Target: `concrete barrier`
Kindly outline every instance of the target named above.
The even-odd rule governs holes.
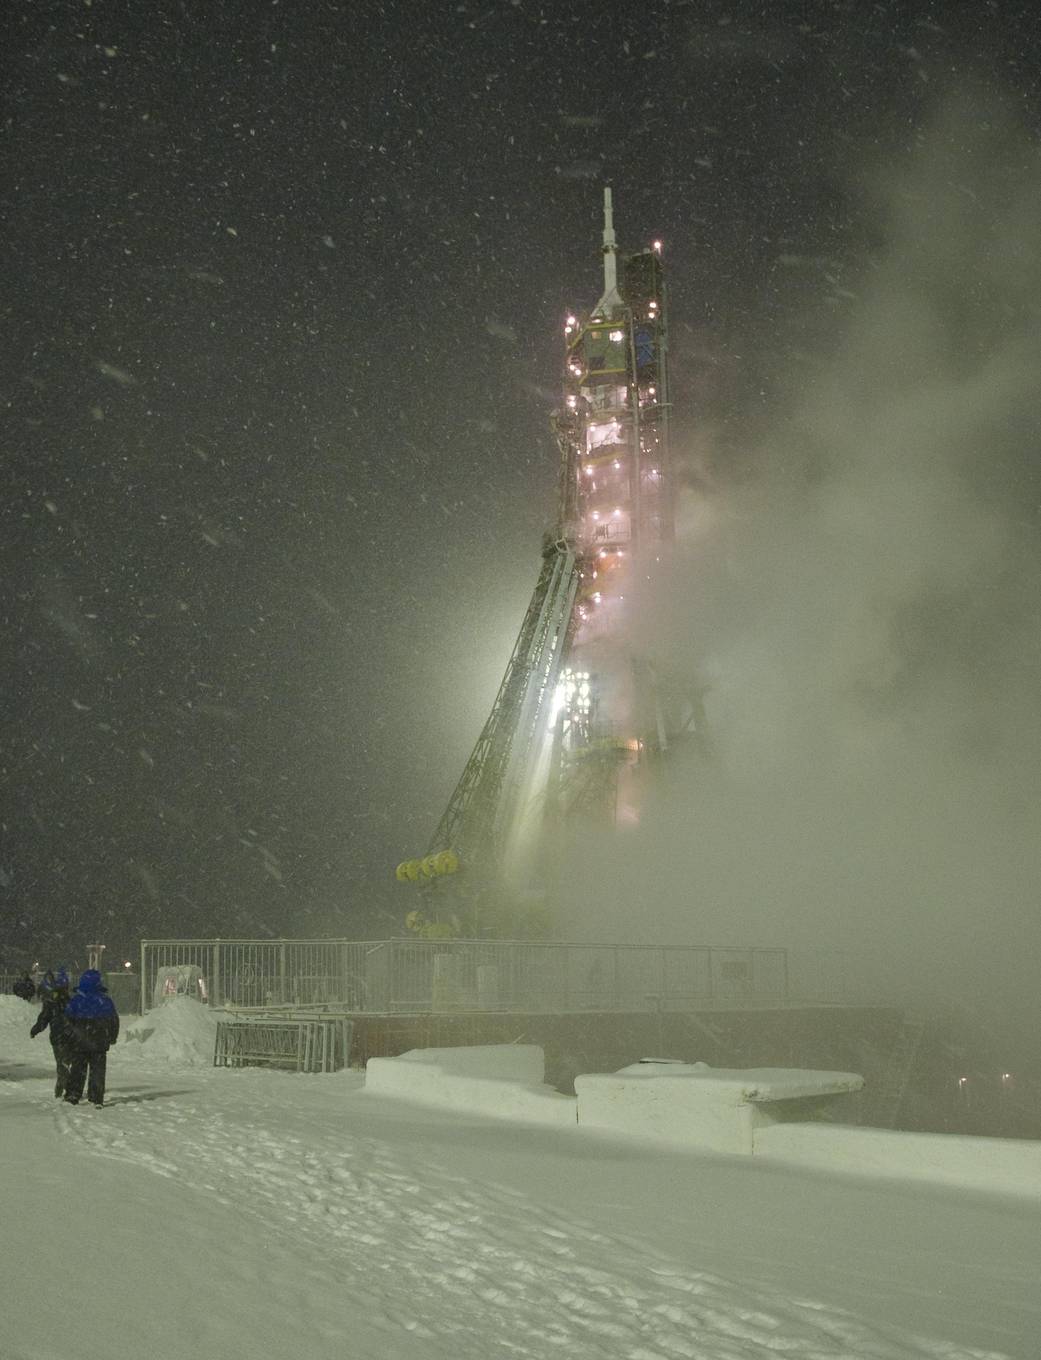
[[[372,1058],[366,1066],[366,1091],[425,1104],[525,1122],[573,1127],[576,1122],[576,1100],[560,1094],[544,1083],[544,1052],[535,1045],[492,1045],[480,1047],[414,1050],[393,1058]]]
[[[688,1149],[752,1155],[758,1128],[773,1121],[768,1108],[772,1103],[841,1094],[861,1088],[863,1080],[858,1074],[779,1069],[726,1070],[710,1068],[706,1065],[648,1061],[631,1065],[616,1073],[584,1075],[575,1078],[579,1126],[627,1134]]]

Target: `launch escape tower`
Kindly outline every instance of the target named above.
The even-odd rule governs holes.
[[[480,930],[478,901],[543,884],[547,832],[578,812],[617,819],[619,775],[666,747],[669,736],[651,665],[634,658],[625,639],[625,594],[637,571],[647,579],[673,533],[673,495],[668,443],[667,317],[661,245],[620,256],[614,234],[611,189],[604,190],[603,293],[590,314],[569,314],[565,321],[564,406],[552,419],[561,457],[557,521],[545,539],[539,576],[491,711],[423,858],[399,863],[396,877],[428,888],[425,908],[409,917],[414,928],[447,931],[446,918],[455,914],[469,934]]]

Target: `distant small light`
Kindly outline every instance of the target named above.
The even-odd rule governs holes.
[[[601,560],[607,556],[607,549],[601,549],[598,554],[598,556]]]
[[[620,469],[621,465],[620,461],[616,460],[613,463],[613,467],[616,469]]]
[[[577,407],[577,398],[574,394],[567,397],[567,403],[568,407],[573,409]]]
[[[598,604],[601,602],[602,597],[600,592],[595,592],[592,597],[593,601]]]
[[[958,1077],[958,1086],[961,1088],[967,1085],[968,1079],[966,1076]]]
[[[662,252],[662,240],[655,240],[652,245],[652,249],[659,254]]]
[[[594,521],[599,520],[600,516],[598,511],[593,511],[591,516]]]
[[[570,327],[574,327],[577,323],[577,318],[573,315],[569,315],[566,319],[566,324]]]
[[[621,517],[622,512],[620,508],[616,508],[613,512],[613,517],[617,518]]]
[[[130,960],[126,960],[123,965],[125,969],[129,969],[133,966]]]
[[[609,333],[609,337],[612,342],[621,342],[624,338],[624,332],[620,330],[614,330]]]

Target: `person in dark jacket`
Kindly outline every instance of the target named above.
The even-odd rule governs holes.
[[[68,975],[64,968],[59,968],[56,973],[46,972],[38,989],[42,1002],[40,1014],[29,1035],[35,1037],[44,1030],[50,1028],[49,1036],[56,1067],[55,1097],[62,1097],[67,1084],[70,1059],[68,1023],[65,1016],[65,1011],[70,999]]]
[[[114,1003],[103,985],[100,971],[89,969],[81,975],[76,991],[65,1010],[69,1039],[69,1071],[65,1086],[64,1101],[77,1104],[82,1097],[85,1080],[87,1084],[87,1098],[93,1105],[102,1106],[104,1099],[107,1051],[119,1034],[119,1018]]]
[[[15,982],[11,989],[14,995],[31,1002],[34,998],[36,994],[36,988],[28,972],[24,972]]]

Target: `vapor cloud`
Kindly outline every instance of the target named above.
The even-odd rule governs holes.
[[[1036,144],[994,105],[964,96],[939,112],[903,165],[868,173],[868,205],[885,245],[864,266],[839,345],[813,369],[795,363],[782,411],[755,456],[756,477],[686,498],[669,583],[641,600],[633,650],[655,657],[662,672],[703,685],[709,751],[679,746],[659,779],[648,783],[640,825],[623,837],[588,840],[569,866],[570,934],[707,943],[780,944],[848,950],[864,990],[955,1001],[995,1021],[1035,1022],[1041,947],[1041,532],[1041,158]]]

